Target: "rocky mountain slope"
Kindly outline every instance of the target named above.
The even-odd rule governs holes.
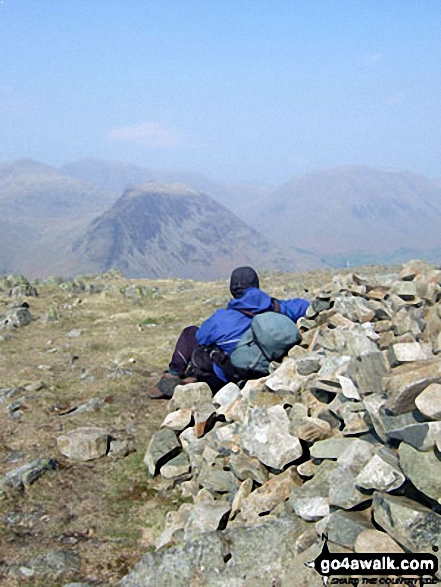
[[[91,223],[85,236],[76,241],[73,251],[81,271],[105,271],[113,267],[132,277],[157,277],[172,276],[204,279],[229,275],[233,266],[252,265],[259,269],[306,270],[321,264],[315,255],[291,252],[279,249],[225,208],[206,195],[179,184],[160,184],[149,182],[128,189],[109,210],[97,218]]]

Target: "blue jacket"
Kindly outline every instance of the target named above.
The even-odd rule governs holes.
[[[230,354],[234,350],[243,334],[250,326],[252,318],[237,310],[245,310],[256,313],[272,310],[272,299],[269,295],[257,288],[248,288],[241,298],[231,300],[226,309],[219,309],[201,325],[196,335],[197,340],[200,345],[214,345]],[[280,307],[280,313],[286,315],[295,322],[301,317],[305,315],[309,304],[307,300],[299,298],[288,300],[278,300]],[[214,370],[217,376],[224,381],[228,381],[221,368],[214,364]]]

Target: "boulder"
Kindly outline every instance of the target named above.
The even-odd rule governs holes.
[[[86,461],[100,458],[106,455],[108,451],[110,438],[107,430],[101,428],[91,427],[80,427],[58,437],[56,442],[61,453],[68,458],[81,461]]]

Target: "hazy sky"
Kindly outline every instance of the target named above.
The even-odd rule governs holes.
[[[302,172],[347,164],[397,167],[421,172],[430,177],[441,177],[441,0],[0,0],[0,161],[28,157],[54,165],[85,157],[124,161],[147,167],[177,168],[201,172],[216,179],[278,183]]]

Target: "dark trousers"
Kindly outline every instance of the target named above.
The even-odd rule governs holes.
[[[226,383],[215,375],[211,364],[209,365],[205,364],[202,369],[192,365],[191,360],[193,353],[199,346],[196,339],[196,335],[198,328],[197,326],[189,326],[184,329],[178,338],[169,367],[169,372],[177,375],[182,378],[186,376],[193,376],[197,378],[197,381],[206,382],[214,393],[223,387]]]
[[[197,348],[198,344],[196,338],[197,326],[189,326],[184,329],[180,335],[176,344],[169,367],[169,371],[181,377],[184,377],[190,364],[193,351]]]

